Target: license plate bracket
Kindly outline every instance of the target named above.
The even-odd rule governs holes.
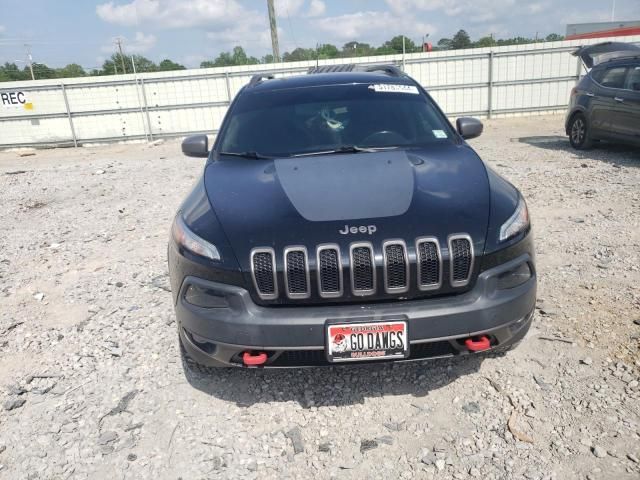
[[[402,317],[384,319],[360,319],[356,320],[344,319],[328,320],[326,326],[326,345],[325,349],[327,360],[332,363],[399,359],[408,358],[410,348],[408,338],[408,327],[406,318]]]

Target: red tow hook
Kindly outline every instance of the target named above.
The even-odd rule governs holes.
[[[267,360],[267,354],[264,352],[259,352],[254,354],[251,352],[247,351],[243,353],[242,358],[244,365],[249,366],[259,366],[264,364]]]
[[[478,352],[482,351],[487,350],[491,347],[490,341],[488,337],[483,335],[484,336],[470,338],[466,339],[464,343],[467,349],[472,352]]]

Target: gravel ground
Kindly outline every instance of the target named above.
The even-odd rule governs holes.
[[[640,290],[640,150],[606,145],[585,153],[572,152],[562,131],[563,118],[554,116],[487,121],[485,135],[471,142],[487,162],[523,190],[532,212],[538,253],[539,307],[531,332],[518,349],[505,355],[420,363],[282,371],[229,370],[206,376],[184,370],[179,356],[174,315],[167,281],[166,244],[172,213],[201,172],[203,161],[180,156],[178,142],[39,151],[33,157],[0,152],[0,465],[0,479],[109,478],[154,479],[339,477],[343,478],[632,479],[640,478]]]

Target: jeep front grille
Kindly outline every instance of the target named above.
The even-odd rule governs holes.
[[[409,275],[409,266],[405,243],[402,241],[394,240],[383,243],[384,272],[385,288],[386,293],[399,293],[406,292],[409,287],[408,281]]]
[[[370,243],[357,243],[351,245],[350,250],[351,272],[351,281],[353,294],[359,296],[372,295],[375,291],[375,274],[373,248]]]
[[[348,256],[342,257],[340,247],[336,244],[320,244],[309,257],[305,246],[291,246],[284,249],[281,257],[271,248],[256,248],[252,250],[250,262],[252,279],[258,296],[263,300],[276,300],[279,296],[279,281],[284,295],[290,299],[305,299],[315,295],[324,298],[339,298],[346,295],[369,296],[383,289],[385,294],[403,294],[412,288],[422,291],[440,290],[448,282],[448,287],[459,288],[468,285],[472,277],[474,264],[474,252],[471,237],[466,234],[456,234],[448,237],[448,254],[443,257],[438,239],[434,237],[419,237],[409,250],[403,240],[389,240],[382,243],[381,250],[377,250],[371,242],[356,242],[349,245]],[[381,276],[382,287],[378,288],[376,274]],[[278,277],[277,271],[281,268],[282,276]],[[443,268],[443,261],[447,262],[447,268]],[[344,285],[346,275],[348,286]],[[416,268],[411,267],[414,261]],[[314,276],[311,283],[311,272]]]
[[[289,247],[284,251],[285,263],[285,270],[284,270],[286,291],[288,298],[306,298],[310,296],[309,268],[308,265],[307,252],[305,247]]]
[[[252,274],[255,286],[259,296],[264,300],[269,300],[277,298],[278,294],[276,275],[275,258],[274,250],[270,248],[258,248],[251,251],[251,262]]]
[[[467,285],[471,276],[473,265],[473,247],[471,239],[468,235],[462,234],[449,236],[450,268],[451,286],[458,287]]]
[[[416,244],[418,283],[419,289],[425,291],[439,289],[442,285],[442,261],[438,239],[431,237],[417,239]]]
[[[339,247],[336,245],[320,245],[318,248],[317,259],[318,285],[320,296],[324,298],[333,298],[342,296],[343,292],[342,266]]]

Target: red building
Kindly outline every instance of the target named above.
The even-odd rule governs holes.
[[[640,35],[640,20],[638,21],[610,22],[587,23],[577,24],[567,24],[565,40],[582,39],[623,36]]]

